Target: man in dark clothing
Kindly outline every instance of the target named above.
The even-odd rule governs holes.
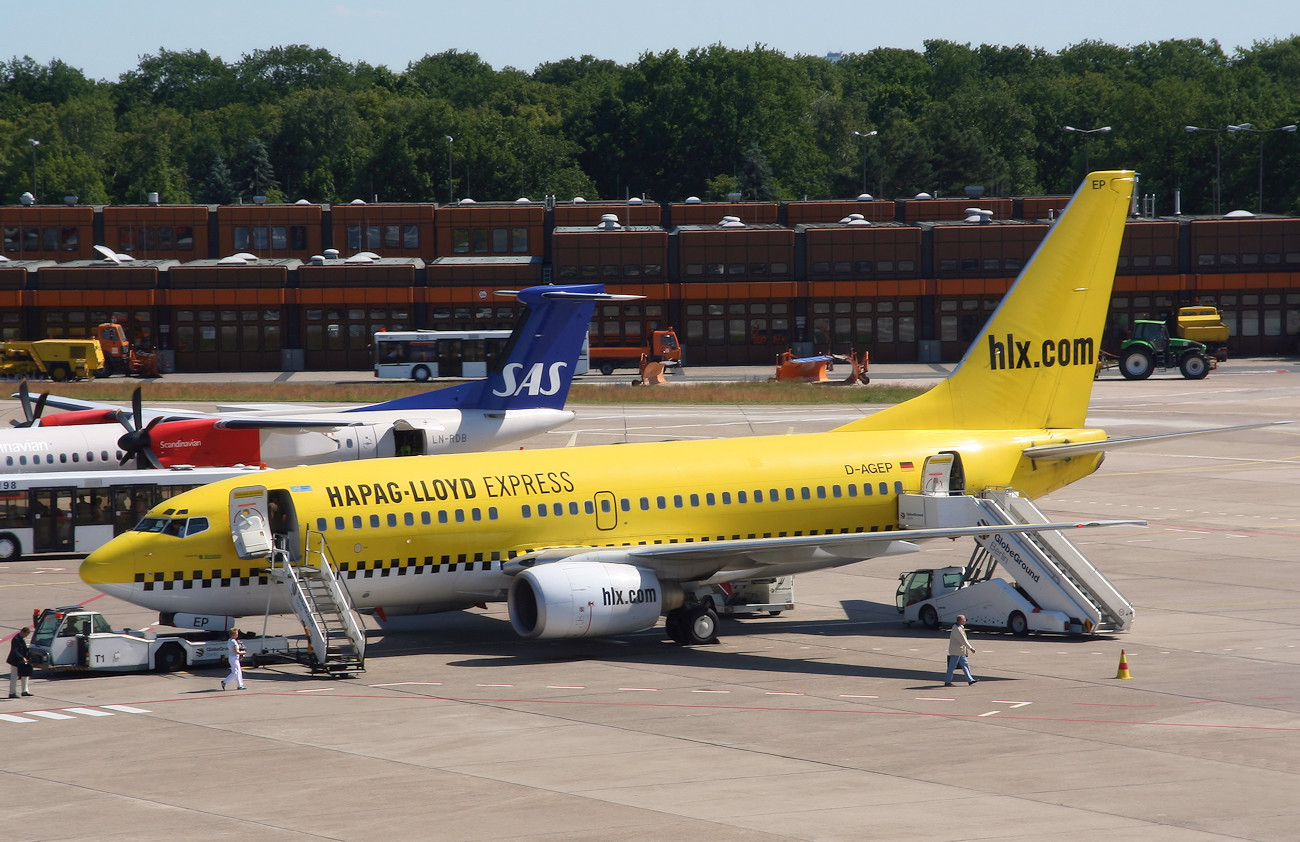
[[[11,646],[7,661],[10,666],[10,688],[9,699],[19,698],[20,686],[22,696],[31,696],[28,686],[29,678],[33,672],[28,653],[27,637],[31,631],[30,627],[23,627],[11,640]]]

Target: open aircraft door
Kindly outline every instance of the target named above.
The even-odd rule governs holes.
[[[263,486],[232,488],[229,499],[229,513],[232,538],[238,557],[242,559],[259,559],[269,557],[272,549],[271,532],[268,517],[267,489]]]
[[[922,493],[928,496],[945,497],[954,494],[965,494],[964,471],[960,457],[957,453],[943,452],[928,457],[924,463],[922,483]]]
[[[399,419],[392,424],[393,449],[395,456],[429,455],[431,440],[443,440],[446,429],[443,424],[426,419]]]

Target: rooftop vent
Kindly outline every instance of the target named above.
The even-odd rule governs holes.
[[[93,249],[102,256],[105,261],[114,264],[120,264],[124,262],[130,262],[135,259],[130,255],[115,252],[107,246],[96,244]]]

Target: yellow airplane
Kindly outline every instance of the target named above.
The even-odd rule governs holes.
[[[702,586],[797,573],[913,551],[921,539],[1091,525],[1077,524],[900,529],[900,494],[920,492],[927,458],[938,455],[949,486],[969,493],[1008,486],[1033,499],[1091,474],[1113,442],[1102,430],[1083,428],[1136,173],[1106,170],[1090,174],[951,377],[923,395],[834,430],[816,434],[415,457],[277,470],[250,481],[226,480],[179,495],[151,510],[138,527],[90,555],[79,570],[83,580],[102,592],[172,615],[218,619],[290,611],[289,599],[266,568],[274,545],[295,564],[308,547],[327,557],[358,610],[388,615],[452,610],[504,599],[515,631],[528,639],[624,634],[650,628],[664,615],[669,636],[686,645],[713,640],[718,619],[711,604],[695,595]]]

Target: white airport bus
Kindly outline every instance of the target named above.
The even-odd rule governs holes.
[[[382,331],[374,334],[374,375],[378,378],[412,379],[421,382],[440,377],[447,378],[484,379],[504,354],[512,330],[414,330],[410,331]],[[588,344],[585,340],[574,372],[575,376],[587,373],[589,366]]]
[[[116,535],[134,528],[144,514],[157,503],[189,489],[232,476],[240,476],[260,471],[256,468],[231,467],[215,468],[209,467],[67,473],[0,474],[0,562],[17,560],[27,555],[47,553],[88,554]]]
[[[374,334],[374,373],[377,378],[413,379],[421,383],[435,377],[477,379],[484,378],[499,359],[512,332],[508,330],[415,330],[378,332]]]

